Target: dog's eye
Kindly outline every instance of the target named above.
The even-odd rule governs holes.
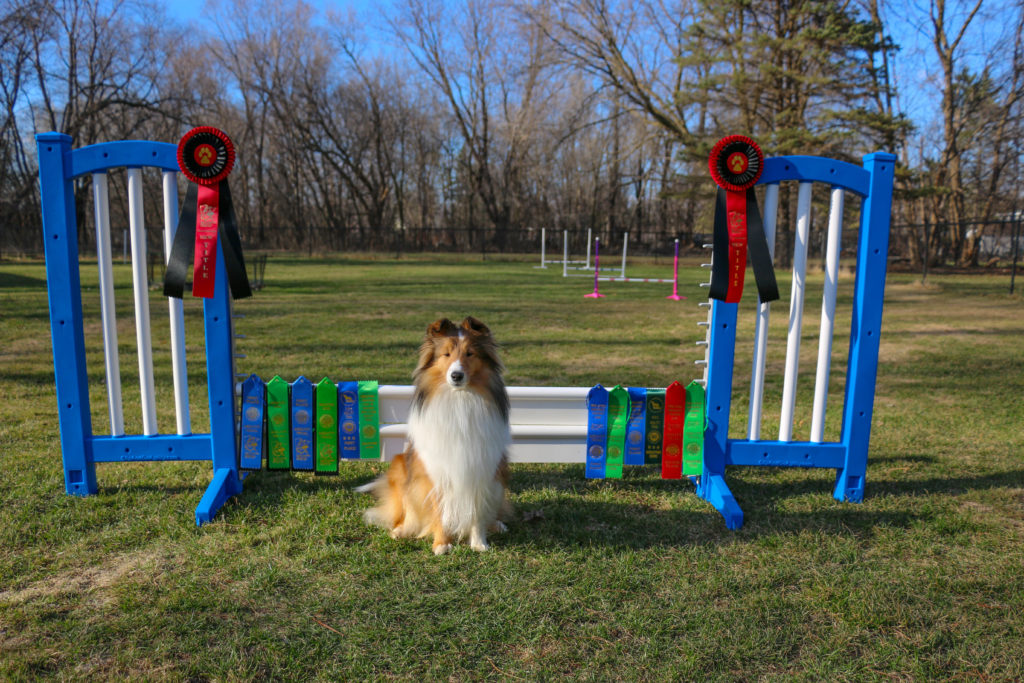
[[[441,355],[444,357],[450,357],[450,353],[448,352],[446,352]]]
[[[467,351],[465,355],[468,357],[470,357],[474,356],[474,353],[471,351]]]

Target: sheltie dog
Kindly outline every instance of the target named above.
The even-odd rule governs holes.
[[[474,317],[467,317],[460,326],[445,318],[430,324],[419,350],[419,360],[413,376],[415,390],[408,423],[408,449],[395,457],[385,475],[357,490],[375,494],[379,504],[365,512],[366,522],[388,528],[393,538],[420,538],[433,535],[433,553],[446,554],[457,540],[467,540],[474,551],[488,550],[487,531],[506,531],[502,518],[508,519],[507,483],[509,476],[506,451],[510,442],[509,401],[502,377],[503,368],[490,329]]]

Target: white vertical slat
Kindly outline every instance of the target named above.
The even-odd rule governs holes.
[[[541,227],[541,268],[546,268],[546,239],[545,228]]]
[[[624,232],[624,237],[621,268],[621,277],[624,278],[626,277],[626,264],[627,258],[628,236],[628,232]]]
[[[791,299],[787,341],[787,351],[784,375],[783,398],[779,434],[779,441],[790,441],[792,436],[799,358],[800,340],[806,280],[806,265],[811,206],[811,197],[812,183],[802,181],[799,185]]]
[[[114,297],[109,212],[109,193],[106,173],[94,173],[92,177],[94,212],[97,235],[97,253],[99,276],[101,312],[109,418],[111,427],[111,436],[124,436],[123,406],[121,390],[115,302]]]
[[[753,440],[760,439],[765,367],[766,346],[770,314],[770,302],[760,302],[755,323],[755,337],[748,418],[748,439]],[[778,183],[773,183],[766,187],[765,199],[764,230],[770,256],[774,258],[779,190]]]
[[[133,283],[143,424],[144,435],[157,435],[156,405],[153,372],[147,269],[147,249],[144,219],[142,178],[141,169],[130,167],[127,171],[129,207],[129,226],[131,237]]]
[[[833,187],[831,193],[830,209],[827,238],[824,289],[820,327],[817,364],[810,441],[819,443],[823,441],[833,335],[837,294],[837,288],[844,196],[842,188]]]
[[[182,299],[169,297],[170,336],[177,433],[183,435],[191,433],[188,387],[185,347],[185,331]],[[178,217],[177,171],[164,171],[162,175],[163,185],[163,205],[164,227],[163,235],[165,264],[169,259]]]
[[[593,242],[592,235],[592,229],[588,229],[587,233],[586,252],[586,269],[590,270],[591,266],[591,246]]]

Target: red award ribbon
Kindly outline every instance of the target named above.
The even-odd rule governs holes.
[[[770,301],[779,298],[773,270],[753,189],[763,170],[764,158],[759,146],[747,136],[733,135],[721,139],[714,147],[709,157],[709,167],[712,177],[718,186],[714,224],[712,271],[710,297],[735,304],[741,300],[749,243],[750,253],[761,300]]]
[[[197,201],[196,230],[194,254],[193,283],[193,296],[203,298],[213,298],[215,278],[217,235],[220,199],[220,194],[216,186],[199,185]]]
[[[686,395],[685,388],[676,380],[665,391],[664,426],[664,433],[662,449],[662,479],[682,479],[683,445],[683,439],[685,423],[685,415]]]
[[[215,286],[218,238],[222,247],[229,286],[234,299],[251,296],[227,180],[235,159],[235,148],[226,134],[213,127],[197,127],[185,134],[179,142],[177,154],[179,168],[191,183],[188,188],[165,273],[164,292],[167,296],[181,298],[186,277],[190,249],[193,253],[193,297],[213,298]]]

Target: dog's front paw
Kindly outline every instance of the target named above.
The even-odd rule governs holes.
[[[471,548],[476,551],[481,552],[489,550],[489,546],[486,540],[486,536],[482,528],[475,528],[471,530],[469,539]]]
[[[508,527],[500,520],[496,520],[489,528],[490,533],[504,533],[508,531]]]
[[[452,544],[448,543],[433,545],[433,553],[438,556],[446,554],[452,550]]]
[[[410,538],[415,536],[415,529],[406,524],[401,524],[396,526],[389,532],[392,539],[396,539]]]

